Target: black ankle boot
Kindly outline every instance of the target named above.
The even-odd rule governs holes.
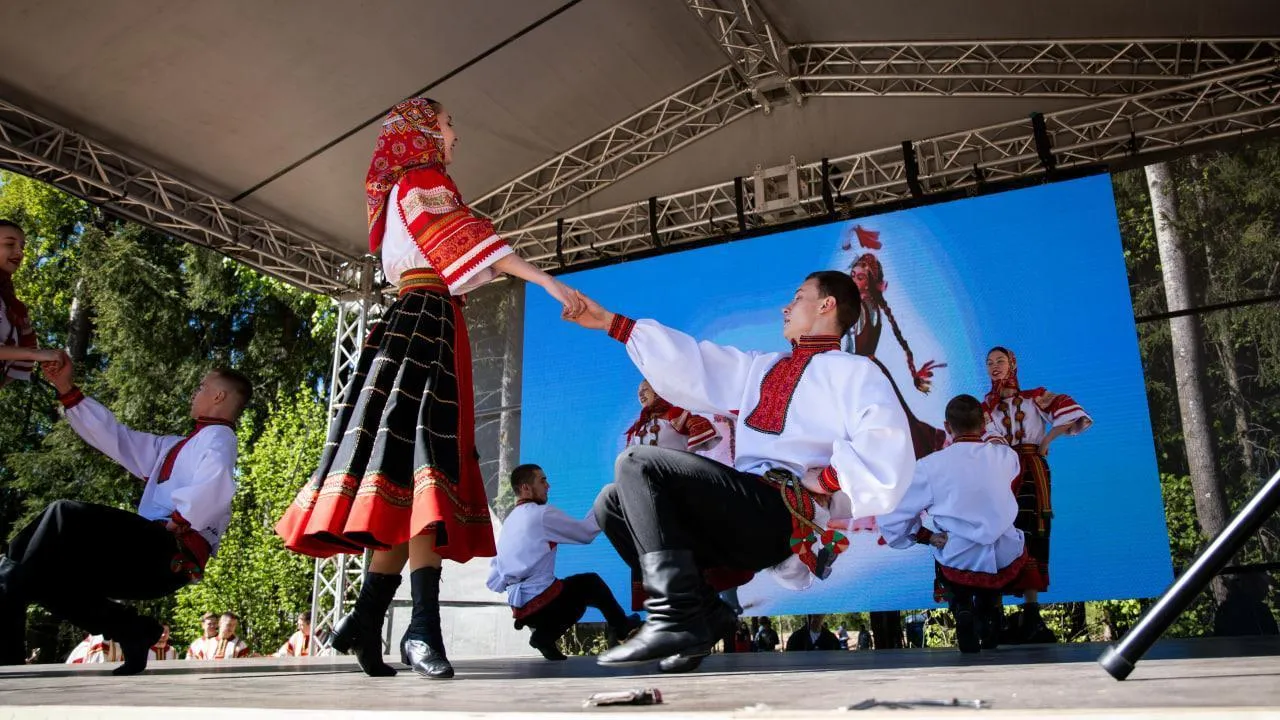
[[[439,591],[441,576],[441,568],[424,567],[412,572],[410,578],[413,600],[413,613],[409,627],[401,643],[402,661],[420,675],[432,679],[448,679],[454,676],[454,670],[446,656],[442,634],[439,601]]]
[[[714,641],[707,618],[703,613],[702,577],[696,566],[692,552],[681,550],[645,553],[640,559],[644,587],[648,595],[645,606],[650,614],[648,620],[636,635],[623,644],[600,655],[597,662],[602,665],[628,665],[663,659],[675,655],[698,656],[709,654]]]
[[[331,645],[336,651],[345,653],[353,649],[362,670],[371,677],[387,677],[396,675],[396,671],[383,661],[382,629],[387,611],[401,582],[401,575],[366,572],[356,604],[352,611],[341,619],[335,627]]]
[[[954,598],[949,605],[955,619],[957,644],[961,653],[969,654],[978,652],[980,648],[980,636],[974,604],[972,598],[967,596]]]
[[[719,597],[709,588],[704,588],[704,607],[703,612],[707,619],[712,638],[726,638],[734,632],[737,626],[738,612]],[[694,648],[693,650],[665,658],[659,662],[659,671],[670,674],[691,672],[697,669],[708,653],[689,654],[701,648]]]
[[[114,676],[126,676],[138,674],[145,670],[151,651],[151,647],[157,642],[163,633],[163,627],[151,617],[137,617],[126,632],[118,633],[112,638],[120,645],[124,658],[123,664],[112,671]]]

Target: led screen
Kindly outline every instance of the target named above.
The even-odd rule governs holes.
[[[941,428],[946,401],[960,392],[982,397],[991,386],[984,367],[988,349],[1000,344],[1016,351],[1021,385],[1071,395],[1094,419],[1085,433],[1055,440],[1048,458],[1052,476],[1052,583],[1042,602],[1148,597],[1159,594],[1171,579],[1169,550],[1133,313],[1109,177],[1101,175],[780,233],[565,275],[563,279],[610,309],[635,318],[651,318],[705,340],[750,350],[785,350],[780,310],[810,271],[879,268],[873,283],[883,289],[873,328],[865,330],[851,350],[872,355],[886,367],[911,414],[921,423]],[[550,478],[552,503],[575,515],[587,514],[600,487],[611,481],[614,461],[624,444],[624,432],[638,417],[637,385],[642,379],[617,341],[560,320],[558,307],[539,288],[529,288],[526,303],[521,459],[542,465]],[[933,606],[934,564],[926,546],[904,551],[881,546],[873,523],[862,523],[830,578],[801,593],[785,590],[763,572],[739,592],[750,615],[909,609]],[[603,535],[590,546],[560,546],[558,576],[594,570],[604,577],[625,605],[630,597],[629,573]],[[927,389],[915,382],[926,367],[934,368]],[[707,523],[717,522],[716,509],[707,507]]]

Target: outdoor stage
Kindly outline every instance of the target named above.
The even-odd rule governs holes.
[[[990,702],[992,710],[918,708],[909,717],[958,717],[980,712],[982,716],[1198,717],[1228,713],[1233,717],[1280,717],[1280,638],[1172,640],[1157,644],[1127,682],[1114,682],[1094,661],[1103,645],[1016,646],[965,659],[953,649],[820,653],[716,655],[706,661],[701,672],[677,677],[599,668],[592,659],[574,658],[560,664],[528,659],[483,659],[455,661],[459,676],[453,681],[427,681],[407,672],[383,680],[364,677],[351,658],[298,660],[256,659],[221,663],[157,662],[147,674],[130,678],[112,678],[108,666],[40,666],[0,669],[0,720],[38,718],[94,719],[179,717],[188,720],[222,717],[393,718],[430,711],[438,716],[471,717],[588,713],[594,715],[659,714],[704,717],[806,717],[849,714],[836,709],[872,698],[882,701],[981,699]],[[583,708],[583,701],[593,693],[641,687],[659,687],[665,700],[662,706]],[[852,715],[894,714],[894,709],[877,709]]]

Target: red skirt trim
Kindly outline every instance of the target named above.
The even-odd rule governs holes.
[[[948,582],[966,587],[993,590],[1000,590],[1006,593],[1014,593],[1038,587],[1041,580],[1037,562],[1024,549],[1023,553],[1010,564],[994,573],[963,570],[939,565],[939,571]]]

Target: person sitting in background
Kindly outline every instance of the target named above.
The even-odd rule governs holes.
[[[212,612],[205,612],[201,619],[202,635],[191,643],[184,658],[190,660],[205,660],[210,659],[216,647],[216,639],[218,634],[219,614]]]
[[[816,650],[823,651],[840,650],[839,642],[833,633],[824,625],[824,614],[812,614],[807,616],[807,624],[793,633],[788,639],[785,648],[787,652]]]
[[[764,652],[771,652],[775,651],[780,641],[777,633],[772,626],[771,617],[765,616],[760,619],[760,625],[756,632],[754,640],[757,651]]]
[[[298,657],[329,654],[329,651],[321,651],[314,648],[312,628],[312,612],[308,610],[299,614],[297,620],[297,630],[275,654],[276,657]],[[321,631],[314,634],[315,639],[322,647],[328,634]]]
[[[248,657],[252,654],[249,647],[237,634],[239,619],[236,614],[228,611],[223,614],[219,621],[219,633],[216,639],[212,655],[206,659],[216,660],[235,659]]]

